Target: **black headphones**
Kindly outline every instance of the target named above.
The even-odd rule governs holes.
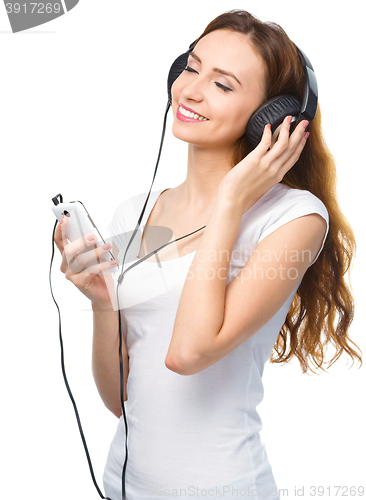
[[[302,103],[294,96],[287,94],[276,96],[267,101],[256,110],[249,119],[246,130],[247,140],[254,149],[259,143],[263,134],[264,127],[270,122],[273,133],[286,117],[290,115],[295,118],[292,123],[290,129],[290,135],[301,120],[305,119],[309,121],[313,120],[317,111],[318,93],[317,82],[313,68],[307,56],[295,45],[300,59],[303,66],[304,78],[303,98]],[[168,77],[168,96],[169,104],[172,105],[171,87],[174,82],[186,67],[189,54],[193,49],[196,43],[196,40],[190,46],[187,52],[180,55],[173,63],[170,69]]]

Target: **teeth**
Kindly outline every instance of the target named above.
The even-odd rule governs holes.
[[[196,113],[191,112],[187,110],[181,106],[179,106],[179,110],[181,114],[187,117],[202,121],[207,121],[208,119]]]

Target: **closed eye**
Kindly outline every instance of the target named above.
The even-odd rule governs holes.
[[[225,92],[228,91],[232,91],[232,89],[218,82],[215,82],[216,86]],[[183,69],[186,71],[195,73],[199,74],[197,73],[199,72],[189,66],[188,65]]]
[[[218,82],[215,82],[215,83],[217,86],[218,87],[224,91],[232,91],[232,89]]]
[[[197,71],[187,65],[184,69],[185,71],[198,73]]]

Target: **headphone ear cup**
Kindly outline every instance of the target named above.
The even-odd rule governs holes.
[[[190,50],[180,55],[173,63],[169,71],[167,84],[168,98],[170,105],[172,104],[171,88],[175,80],[176,80],[186,67]]]
[[[299,116],[301,109],[301,102],[294,96],[285,94],[283,95],[277,96],[267,101],[255,111],[249,120],[246,129],[246,135],[249,143],[254,148],[258,145],[261,140],[263,135],[264,128],[269,122],[273,132],[282,123],[286,116]]]

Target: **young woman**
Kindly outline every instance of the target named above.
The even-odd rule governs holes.
[[[135,261],[160,246],[204,226],[206,228],[169,245],[125,274],[119,293],[123,335],[123,358],[125,409],[128,423],[128,458],[126,474],[126,495],[129,500],[187,497],[279,499],[279,493],[259,433],[263,425],[256,409],[263,397],[262,373],[266,362],[286,363],[296,355],[305,374],[311,363],[324,370],[323,350],[330,341],[338,349],[332,363],[343,353],[362,361],[347,334],[353,315],[353,300],[344,278],[355,250],[354,236],[336,201],[334,162],[322,139],[319,108],[312,123],[302,120],[290,135],[291,115],[284,119],[276,143],[268,126],[257,148],[250,148],[245,131],[250,116],[265,101],[279,94],[290,94],[302,100],[303,69],[295,47],[279,25],[259,21],[245,11],[231,11],[213,20],[196,42],[185,69],[172,85],[173,135],[189,144],[186,181],[176,187],[152,192],[142,222],[143,233],[130,248],[126,262]],[[111,298],[112,276],[98,274],[111,264],[90,268],[96,249],[78,256],[83,242],[67,243],[63,237],[66,220],[57,229],[55,240],[63,255],[62,272],[91,300],[94,313],[93,372],[98,390],[107,408],[120,418],[122,414],[119,385],[118,314]],[[125,458],[125,425],[122,417],[111,445],[104,476],[105,494],[113,500],[121,499],[121,473]],[[110,227],[121,260],[147,194],[143,193],[124,202],[116,211]],[[97,250],[101,255],[109,250],[108,246]]]

